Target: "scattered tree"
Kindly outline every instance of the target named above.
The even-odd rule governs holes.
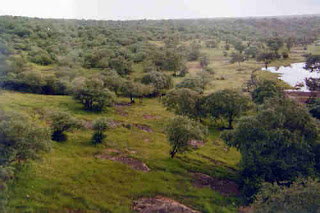
[[[92,143],[95,145],[103,143],[104,140],[106,136],[104,133],[105,129],[106,131],[108,127],[108,119],[104,118],[99,118],[94,121],[92,126],[94,131],[92,138]]]
[[[227,119],[228,123],[228,128],[231,129],[233,128],[232,124],[235,118],[239,117],[241,115],[247,111],[250,107],[250,99],[247,97],[238,92],[231,90],[223,90],[212,94],[205,97],[205,101],[204,106],[207,113],[213,118],[223,118]]]
[[[190,150],[190,147],[189,142],[192,140],[204,140],[205,137],[207,133],[207,129],[203,126],[200,124],[185,117],[179,116],[170,120],[168,124],[166,129],[168,141],[170,144],[172,148],[170,152],[171,159],[172,158],[174,157],[176,153],[182,153]]]

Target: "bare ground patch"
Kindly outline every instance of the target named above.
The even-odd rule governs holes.
[[[205,146],[204,145],[204,141],[200,140],[191,140],[190,142],[189,140],[189,145],[193,147],[193,148],[197,148]]]
[[[146,172],[150,171],[150,170],[146,164],[137,159],[133,158],[130,157],[120,151],[116,149],[106,149],[104,153],[105,154],[98,155],[95,157],[99,158],[106,159],[117,162],[120,162],[129,166],[133,169],[138,171],[142,171]],[[134,153],[134,151],[130,151],[129,153]]]
[[[193,179],[193,185],[200,188],[206,187],[210,187],[212,190],[216,191],[225,196],[230,196],[234,195],[235,196],[239,195],[239,189],[238,185],[234,182],[230,180],[224,179],[220,179],[214,178],[208,175],[201,173],[192,173]]]
[[[161,116],[157,115],[143,115],[144,119],[151,120],[156,120],[161,118]]]
[[[133,209],[138,212],[141,213],[201,213],[198,211],[196,211],[172,199],[160,196],[158,196],[154,198],[141,198],[138,200],[134,202],[134,206]]]

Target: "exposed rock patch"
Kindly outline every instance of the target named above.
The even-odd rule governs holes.
[[[128,156],[120,151],[116,149],[106,149],[104,153],[104,154],[99,155],[95,156],[98,158],[107,159],[113,161],[120,162],[129,166],[134,169],[134,170],[147,172],[150,171],[150,170],[147,165],[139,160],[132,158]],[[130,153],[135,153],[135,151],[130,151]]]
[[[234,182],[226,179],[217,179],[205,174],[199,173],[192,173],[193,178],[193,182],[194,186],[202,188],[205,187],[209,187],[213,190],[216,191],[225,196],[239,195],[239,189],[238,185]]]
[[[160,196],[158,196],[154,198],[141,198],[138,200],[134,202],[134,206],[133,209],[138,212],[141,213],[201,213],[198,211],[196,211],[172,199]]]
[[[191,140],[190,142],[189,140],[189,145],[193,147],[193,148],[197,148],[205,146],[204,145],[204,141],[200,140]]]

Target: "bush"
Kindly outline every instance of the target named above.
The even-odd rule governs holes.
[[[104,87],[104,82],[101,80],[97,78],[91,77],[93,78],[78,78],[74,80],[72,84],[73,84],[72,93],[73,91],[73,97],[78,100],[83,104],[86,110],[95,111],[99,112],[103,110],[105,106],[110,106],[112,103],[114,99],[114,94],[108,89]]]
[[[108,127],[108,120],[105,118],[99,118],[93,122],[93,126],[94,132],[92,138],[92,144],[94,144],[94,145],[103,143],[104,138],[105,140],[106,135],[104,133],[105,129],[106,131]]]
[[[69,113],[65,112],[52,112],[50,116],[51,124],[50,124],[52,131],[52,140],[57,141],[64,141],[67,139],[65,133],[65,132],[70,130],[73,128],[81,127],[79,121],[75,118],[71,117]]]

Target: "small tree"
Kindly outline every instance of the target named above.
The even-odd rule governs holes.
[[[47,151],[51,148],[50,129],[45,127],[39,123],[25,117],[21,115],[15,114],[11,114],[0,112],[0,139],[1,143],[0,150],[0,165],[7,165],[15,161],[19,162],[28,160],[29,159],[35,159],[39,157],[38,154],[41,151]]]
[[[216,118],[224,118],[228,120],[228,128],[231,129],[233,128],[232,123],[236,117],[238,117],[243,114],[249,109],[251,105],[250,103],[250,99],[247,97],[238,92],[230,90],[224,90],[217,92],[207,96],[205,100],[204,106],[206,111],[211,117]]]
[[[252,98],[254,102],[258,104],[262,104],[265,100],[265,99],[270,98],[283,97],[283,93],[281,88],[277,85],[277,83],[272,81],[266,80],[263,81],[258,83],[258,86],[254,90],[252,93]]]
[[[187,88],[179,88],[181,89],[176,89],[171,91],[167,93],[163,100],[163,103],[165,107],[169,110],[173,111],[177,114],[187,116],[191,118],[195,118],[198,119],[202,117],[203,115],[203,110],[201,106],[202,100],[202,96],[198,92],[191,90]]]
[[[192,140],[203,140],[205,137],[207,133],[207,129],[203,126],[200,124],[185,117],[179,116],[170,120],[168,124],[166,129],[168,142],[169,142],[172,148],[170,152],[170,155],[172,159],[174,157],[177,152],[182,153],[190,150],[190,147],[189,142]]]
[[[73,81],[73,87],[72,89],[73,93],[73,97],[78,100],[84,105],[85,109],[92,111],[101,111],[103,110],[105,106],[110,106],[113,101],[114,97],[114,95],[109,89],[105,88],[104,89],[104,84],[102,80],[95,78],[85,79],[87,78],[77,78],[77,79]]]
[[[320,55],[307,55],[306,58],[306,64],[304,68],[311,71],[312,72],[320,72]]]
[[[172,88],[173,84],[172,79],[171,77],[163,73],[159,72],[151,72],[145,75],[144,75],[141,81],[141,83],[148,85],[152,85],[154,87],[156,95],[160,95],[163,91],[164,90]]]
[[[259,61],[265,62],[264,63],[266,69],[268,68],[268,64],[269,64],[274,60],[277,58],[275,53],[271,52],[262,52],[258,53],[256,60]]]
[[[57,141],[65,141],[66,139],[66,137],[65,132],[70,130],[74,128],[80,127],[80,123],[76,118],[72,117],[69,113],[65,112],[52,112],[50,116],[50,121],[51,121],[50,125],[52,132],[52,140]]]
[[[231,59],[230,63],[238,63],[238,68],[240,71],[241,67],[241,62],[244,62],[245,60],[245,56],[243,54],[239,53],[232,53],[231,55]]]
[[[104,138],[105,140],[106,135],[104,133],[105,129],[106,131],[108,127],[108,120],[105,118],[100,118],[94,121],[92,126],[94,130],[94,132],[92,138],[92,144],[94,144],[94,145],[103,143]]]

